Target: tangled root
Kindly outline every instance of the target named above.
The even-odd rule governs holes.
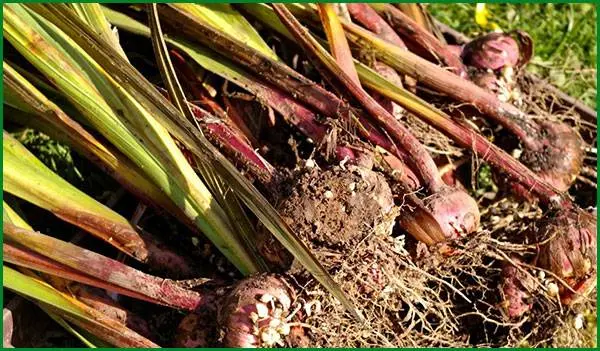
[[[483,346],[494,347],[587,345],[595,339],[590,337],[595,329],[595,301],[592,296],[573,306],[563,306],[553,288],[559,283],[549,272],[530,264],[536,253],[537,244],[522,235],[543,214],[535,206],[503,200],[489,206],[482,218],[483,230],[470,237],[452,243],[451,249],[428,248],[421,244],[415,244],[401,236],[395,238],[377,224],[350,253],[336,256],[328,249],[328,270],[367,320],[363,323],[357,322],[344,310],[343,306],[307,274],[295,274],[299,300],[305,313],[304,323],[311,326],[305,330],[311,347],[458,347]],[[517,317],[508,314],[502,271],[508,268],[527,278],[526,290],[528,309]],[[324,250],[314,246],[313,250],[318,254]]]

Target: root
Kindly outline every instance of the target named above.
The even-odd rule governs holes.
[[[587,345],[592,342],[595,328],[595,296],[570,307],[563,306],[552,292],[552,284],[561,284],[555,276],[528,263],[520,263],[510,258],[515,254],[526,262],[534,258],[539,244],[520,235],[543,214],[537,207],[505,198],[490,205],[483,215],[482,230],[471,237],[454,242],[443,250],[434,247],[411,249],[415,244],[407,241],[402,235],[394,238],[384,232],[376,225],[350,253],[341,256],[329,251],[328,267],[334,278],[362,313],[366,320],[364,324],[357,323],[345,312],[343,307],[315,281],[303,275],[296,276],[305,315],[304,323],[311,325],[312,329],[304,329],[313,347],[463,347],[482,346],[495,347]],[[501,267],[505,264],[512,264],[533,281],[529,292],[533,302],[533,310],[515,320],[509,318],[504,311],[500,289]],[[584,319],[582,327],[577,318]]]

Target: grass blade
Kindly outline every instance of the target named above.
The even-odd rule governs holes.
[[[129,291],[118,286],[91,276],[56,262],[51,259],[36,253],[24,247],[15,246],[7,240],[3,243],[3,258],[5,262],[9,262],[18,266],[24,267],[70,280],[112,291],[125,295],[151,302],[155,302],[137,291]],[[14,210],[5,203],[3,203],[3,211],[5,222],[13,224],[17,227],[31,231],[33,230]]]
[[[3,220],[11,223],[19,227],[26,229],[33,230],[29,224],[10,207],[7,203],[3,201]]]
[[[159,70],[164,84],[170,97],[170,100],[179,111],[190,121],[194,121],[194,116],[189,108],[183,91],[179,82],[169,55],[168,50],[163,35],[161,27],[156,4],[148,4],[147,9],[151,31],[151,38]]]
[[[68,322],[63,317],[64,313],[42,302],[38,302],[38,306],[60,325],[84,343],[88,347],[94,348],[99,347],[104,347],[111,346],[106,344],[93,334],[86,330],[79,330]],[[33,230],[26,221],[22,218],[7,204],[3,202],[3,217],[5,221],[13,224],[21,228],[29,230]],[[23,266],[19,265],[22,273],[35,279],[39,279],[37,275],[28,269],[34,267],[23,268]],[[16,263],[7,258],[7,247],[10,252],[10,244],[4,243],[3,242],[4,260],[6,262]],[[64,295],[63,291],[56,290],[57,293]],[[60,271],[58,275],[63,276]]]
[[[170,6],[164,6],[161,10],[167,30],[167,34],[173,33],[206,46],[235,62],[249,71],[255,73],[258,77],[271,84],[285,90],[289,94],[299,99],[308,106],[312,107],[328,116],[336,116],[340,113],[347,113],[347,104],[332,104],[332,101],[339,101],[336,95],[331,93],[316,83],[308,79],[283,63],[272,59],[267,55],[235,39],[235,33],[224,33],[200,21],[188,14]],[[341,108],[346,110],[340,112]]]
[[[12,194],[49,211],[63,220],[83,229],[137,260],[147,264],[158,270],[168,271],[173,276],[190,276],[194,269],[192,263],[187,259],[165,247],[151,235],[143,231],[138,231],[123,217],[76,188],[49,169],[23,146],[5,131],[3,138],[3,174],[4,178],[3,189]]]

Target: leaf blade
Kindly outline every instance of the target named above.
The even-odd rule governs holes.
[[[245,245],[253,261],[262,272],[268,271],[268,267],[260,255],[255,244],[256,240],[252,232],[251,224],[245,213],[236,195],[227,184],[223,178],[215,171],[214,165],[206,165],[196,157],[196,162],[201,175],[215,197],[232,220],[232,224],[241,240]],[[151,31],[151,37],[156,57],[161,75],[169,93],[170,99],[184,116],[190,121],[196,122],[195,117],[189,106],[177,77],[175,70],[171,61],[161,27],[156,4],[147,4]]]
[[[92,58],[73,39],[79,37],[81,32],[68,35],[40,14],[48,15],[47,6],[30,3],[25,11],[22,4],[5,5],[5,37],[31,62],[55,83],[101,133],[143,171],[163,192],[167,193],[172,200],[243,274],[249,274],[257,271],[257,267],[237,240],[226,214],[188,163],[169,133],[155,118],[155,110],[151,110],[130,93]],[[96,32],[86,24],[66,5],[56,5],[62,14],[74,21],[92,37],[97,37]],[[110,44],[101,39],[117,57],[120,62],[130,65]],[[38,20],[46,26],[41,29],[34,25]],[[29,47],[41,48],[33,56]],[[158,94],[158,101],[165,102],[164,98]],[[61,40],[59,44],[53,37]]]
[[[219,170],[249,208],[277,238],[307,269],[328,290],[355,316],[359,316],[358,312],[337,284],[315,258],[306,247],[293,233],[291,229],[268,202],[246,179],[242,177],[232,164],[228,161],[199,133],[186,121],[181,119],[174,107],[159,94],[155,90],[142,76],[129,65],[121,60],[101,40],[85,34],[85,28],[77,24],[75,20],[70,19],[69,13],[63,13],[55,10],[54,5],[45,5],[50,7],[56,23],[60,23],[64,20],[61,27],[67,28],[66,24],[70,23],[68,27],[78,30],[77,40],[80,44],[84,45],[89,52],[105,65],[110,66],[124,83],[129,83],[130,87],[145,97],[144,102],[149,105],[153,105],[155,109],[164,112],[162,123],[197,156],[204,159],[214,159],[215,163],[219,166]]]
[[[158,347],[154,343],[134,332],[115,321],[96,313],[91,309],[79,304],[74,301],[42,281],[33,277],[19,272],[9,267],[3,265],[3,286],[19,294],[35,300],[41,303],[46,307],[54,310],[62,312],[64,317],[74,322],[80,322],[95,328],[96,332],[93,334],[120,347]]]

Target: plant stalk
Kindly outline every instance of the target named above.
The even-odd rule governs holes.
[[[229,36],[219,32],[182,11],[170,6],[161,7],[161,14],[166,20],[167,28],[174,34],[180,35],[208,46],[255,74],[259,78],[277,87],[323,115],[335,118],[342,116],[358,116],[365,125],[358,128],[358,132],[362,134],[370,141],[384,148],[404,162],[408,161],[408,153],[403,153],[385,136],[363,116],[361,112],[353,109],[346,103],[316,83],[311,81],[281,62],[276,61]],[[301,129],[313,125],[304,113],[300,114],[293,114],[297,117],[304,116],[302,124],[295,124]],[[290,114],[280,112],[283,108],[287,109],[291,106],[298,105],[289,103],[285,104],[273,104],[273,108],[285,116]],[[271,91],[268,98],[274,98],[273,94],[280,95]],[[244,87],[249,84],[239,84]],[[294,101],[290,98],[285,98],[289,101]],[[298,111],[298,106],[293,108]],[[404,169],[399,171],[406,173]]]
[[[392,67],[400,72],[413,76],[428,87],[445,94],[458,101],[471,105],[488,116],[495,122],[509,130],[519,138],[529,148],[533,150],[539,150],[538,136],[540,131],[539,126],[513,105],[501,101],[493,94],[484,90],[466,79],[457,79],[457,75],[422,58],[410,52],[398,48],[382,40],[365,30],[353,24],[343,23],[350,41],[356,45],[363,48],[367,47],[372,50],[375,55]]]
[[[312,36],[306,31],[284,5],[272,4],[273,8],[286,27],[295,37],[297,42],[302,46],[324,78],[333,86],[337,86],[339,91],[345,91],[347,96],[358,101],[378,124],[389,133],[395,143],[406,152],[411,168],[417,171],[425,186],[433,193],[440,190],[443,186],[443,182],[437,171],[437,167],[426,150],[411,133],[383,108],[343,71]]]
[[[372,76],[367,80],[363,80],[364,85],[398,103],[409,111],[453,140],[463,147],[474,151],[482,161],[488,162],[517,182],[521,184],[537,197],[546,205],[558,204],[570,208],[575,205],[558,191],[543,180],[531,170],[469,127],[459,123],[443,112],[431,106],[421,99],[379,77]]]
[[[3,228],[6,240],[21,246],[47,259],[54,260],[59,266],[50,261],[50,267],[58,268],[62,266],[66,266],[80,273],[69,278],[82,283],[92,284],[100,280],[122,288],[120,293],[138,298],[142,294],[145,300],[171,307],[189,310],[193,310],[207,302],[205,298],[199,294],[192,291],[181,288],[173,281],[152,276],[129,267],[117,261],[46,235],[18,227],[10,223],[4,223]],[[87,281],[80,281],[81,273],[94,278]],[[37,255],[37,260],[33,261],[32,265],[40,262],[41,257]],[[102,289],[106,286],[97,286]]]
[[[418,52],[431,59],[439,62],[450,69],[454,73],[463,78],[467,78],[467,72],[465,67],[458,56],[453,53],[447,46],[441,42],[431,33],[414,20],[397,8],[390,4],[372,4],[371,6],[384,18],[385,18],[395,31],[403,37],[407,46],[414,52]]]

